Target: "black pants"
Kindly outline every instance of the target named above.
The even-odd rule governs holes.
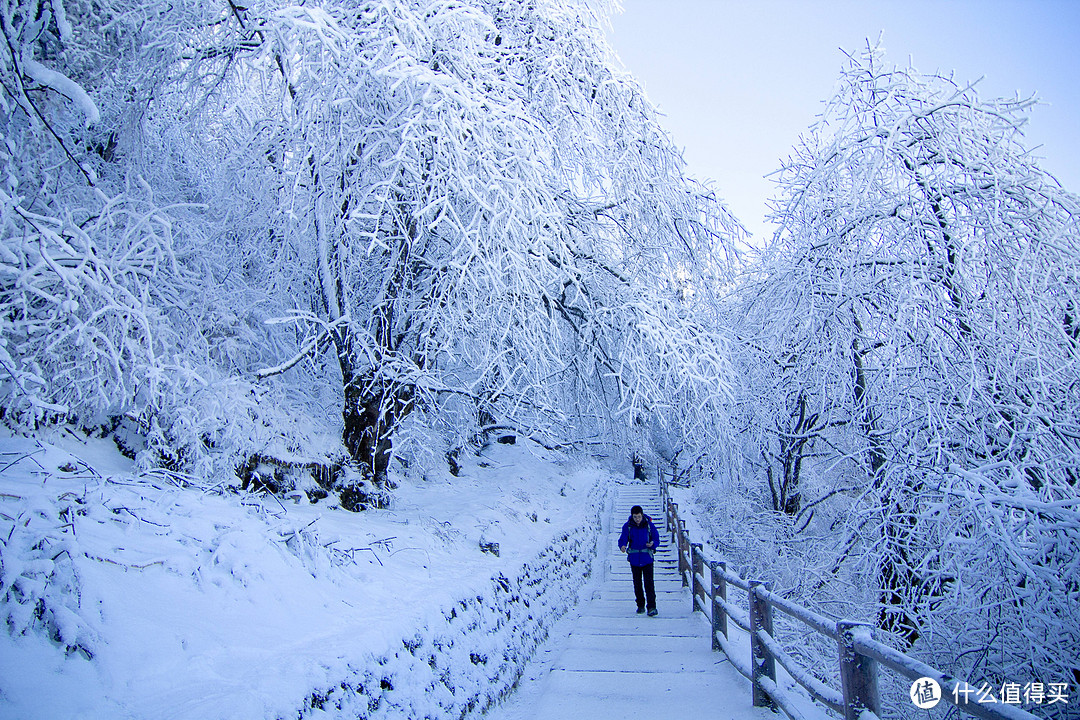
[[[651,610],[656,608],[656,602],[653,573],[653,564],[652,563],[642,566],[631,566],[635,596],[638,608],[646,607]]]

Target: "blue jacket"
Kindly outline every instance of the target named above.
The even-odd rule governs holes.
[[[645,566],[653,563],[653,553],[659,546],[660,542],[659,533],[649,516],[645,515],[641,526],[636,525],[630,517],[624,525],[618,543],[620,548],[624,546],[628,548],[627,558],[632,566]],[[647,543],[651,543],[651,547],[647,547]]]

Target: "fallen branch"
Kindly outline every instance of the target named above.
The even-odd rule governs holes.
[[[158,560],[143,564],[128,564],[116,561],[109,558],[102,557],[83,552],[84,556],[93,560],[104,563],[112,564],[127,570],[133,569],[142,570],[155,565],[159,565],[164,567],[164,560]]]

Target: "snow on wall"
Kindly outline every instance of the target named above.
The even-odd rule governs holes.
[[[492,579],[486,593],[464,598],[434,617],[413,635],[402,639],[402,649],[373,658],[365,667],[357,668],[337,686],[311,695],[300,714],[300,718],[345,717],[372,720],[384,718],[462,718],[474,711],[483,711],[513,689],[537,646],[545,640],[552,625],[575,604],[577,591],[590,576],[600,527],[599,518],[561,536],[511,579],[501,574]]]

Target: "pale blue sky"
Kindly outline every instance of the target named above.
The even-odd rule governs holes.
[[[831,94],[846,60],[839,48],[855,52],[881,33],[889,61],[924,71],[955,72],[958,81],[984,78],[978,87],[983,97],[1037,94],[1043,104],[1034,109],[1026,133],[1028,147],[1042,145],[1035,154],[1045,159],[1040,163],[1073,192],[1080,193],[1080,50],[1080,0],[621,0],[625,11],[613,18],[609,40],[627,68],[644,84],[649,97],[665,115],[664,125],[683,149],[692,175],[710,180],[738,218],[758,237],[772,232],[764,222],[766,198],[772,195],[772,183],[762,177],[776,168]]]

